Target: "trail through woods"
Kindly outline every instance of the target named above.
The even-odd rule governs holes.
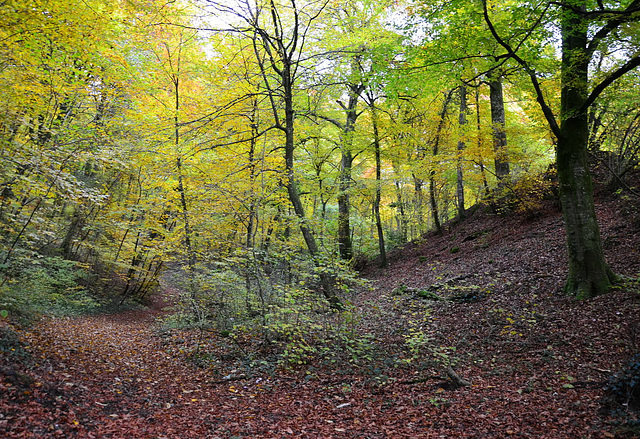
[[[196,344],[198,333],[160,331],[156,320],[173,293],[169,286],[149,309],[71,319],[48,318],[22,333],[33,360],[24,367],[1,360],[0,436],[11,438],[404,438],[628,438],[634,436],[617,428],[602,405],[605,384],[612,372],[621,368],[638,342],[638,295],[623,289],[586,302],[577,302],[561,294],[564,262],[561,216],[550,203],[533,218],[476,214],[461,225],[447,229],[443,237],[428,236],[423,243],[413,243],[391,255],[392,267],[383,271],[372,269],[364,273],[375,285],[354,299],[363,317],[357,330],[374,338],[375,359],[359,364],[309,365],[297,370],[271,370],[247,366],[236,346],[221,338],[207,337],[207,347],[219,360],[214,367],[197,367],[186,355]],[[618,274],[636,275],[640,266],[635,228],[620,212],[618,201],[609,198],[598,205],[609,258]],[[392,361],[406,354],[405,338],[417,318],[435,346],[447,347],[457,372],[473,386],[451,389],[442,364],[416,361],[403,367]],[[417,296],[418,290],[429,290],[448,298],[470,290],[478,295],[466,301],[428,301]]]

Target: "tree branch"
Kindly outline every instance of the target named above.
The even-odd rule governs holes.
[[[588,45],[586,55],[590,59],[597,49],[599,43],[615,29],[625,22],[633,21],[638,18],[632,15],[640,10],[640,0],[634,0],[624,11],[614,11],[621,15],[616,17],[616,18],[609,21],[599,30],[595,34]],[[563,6],[573,10],[574,9],[564,4]],[[609,11],[610,15],[613,11]]]
[[[483,0],[483,16],[492,35],[497,42],[507,51],[507,55],[518,62],[529,76],[536,93],[537,100],[550,127],[555,136],[559,137],[560,133],[560,129],[551,109],[546,102],[536,73],[525,60],[521,58],[507,42],[499,35],[488,14],[487,0]],[[541,17],[547,12],[549,6],[547,6],[541,15]],[[539,23],[541,18],[537,22]]]
[[[595,86],[583,105],[580,111],[586,111],[588,107],[592,105],[602,92],[610,85],[625,74],[639,66],[640,66],[640,55],[633,57],[617,70],[611,73],[601,82]]]

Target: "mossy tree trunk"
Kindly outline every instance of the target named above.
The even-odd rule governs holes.
[[[561,81],[561,99],[560,122],[556,117],[547,101],[539,75],[530,63],[522,58],[517,49],[510,45],[508,38],[503,38],[491,19],[487,2],[483,0],[483,14],[492,36],[506,52],[502,57],[510,58],[516,61],[529,76],[541,109],[557,141],[556,161],[559,179],[560,199],[564,214],[568,260],[568,276],[564,291],[579,298],[589,298],[609,291],[615,278],[605,259],[595,210],[592,181],[587,162],[587,153],[589,133],[588,112],[598,97],[611,85],[624,75],[640,66],[640,54],[636,51],[621,52],[609,71],[599,73],[598,78],[589,78],[589,64],[601,45],[620,43],[618,29],[630,23],[636,23],[640,15],[640,0],[633,0],[624,7],[607,9],[599,1],[597,7],[586,0],[568,0],[557,4],[560,8],[560,24],[562,40]],[[595,7],[588,11],[587,6]],[[605,41],[610,38],[614,41]]]
[[[560,198],[564,216],[569,264],[569,271],[565,291],[580,298],[588,298],[607,292],[611,287],[614,276],[604,258],[599,228],[595,211],[592,180],[587,161],[587,151],[589,131],[588,124],[588,109],[585,105],[588,95],[588,66],[590,57],[587,56],[588,37],[587,36],[588,24],[579,10],[565,9],[561,23],[562,31],[562,44],[561,109],[556,162],[558,171]],[[574,8],[584,9],[584,0],[573,1]]]

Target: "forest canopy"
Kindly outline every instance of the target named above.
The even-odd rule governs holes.
[[[368,260],[386,266],[388,250],[442,229],[448,220],[463,219],[472,205],[508,200],[500,205],[527,214],[546,196],[556,196],[551,189],[557,179],[565,219],[569,262],[566,291],[583,298],[607,292],[617,278],[605,262],[593,202],[589,160],[607,160],[611,187],[625,189],[625,177],[638,163],[640,112],[635,92],[638,85],[640,3],[573,0],[562,2],[425,1],[241,0],[229,3],[206,0],[160,2],[87,0],[78,4],[60,0],[4,1],[0,6],[0,258],[2,277],[0,308],[5,314],[99,305],[101,298],[142,299],[153,292],[163,271],[172,270],[183,280],[185,319],[229,329],[234,317],[274,319],[274,310],[291,306],[344,308],[345,293],[358,282],[354,271]]]

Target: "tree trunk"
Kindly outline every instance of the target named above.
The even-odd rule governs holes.
[[[499,182],[508,177],[510,172],[507,149],[507,138],[505,126],[505,114],[502,81],[500,77],[496,77],[489,80],[491,114],[493,137],[493,142],[495,157],[494,161],[495,165],[495,172]]]
[[[420,178],[414,173],[413,175],[414,187],[414,198],[413,202],[414,216],[412,232],[412,236],[420,236],[423,232],[424,219],[423,216],[424,194],[423,192],[424,180]]]
[[[338,245],[340,256],[343,260],[351,260],[353,257],[353,247],[351,239],[350,214],[350,201],[349,192],[351,181],[351,170],[353,158],[350,148],[343,144],[339,181],[339,189],[337,198],[338,204]]]
[[[480,95],[478,86],[475,90],[476,121],[477,143],[477,150],[479,151],[478,158],[480,170],[482,178],[483,188],[483,196],[487,196],[489,192],[489,189],[484,162],[483,153],[483,137],[481,131],[482,126],[481,123],[480,100]]]
[[[318,268],[323,294],[331,306],[338,309],[342,308],[341,302],[335,291],[335,280],[324,269],[323,264],[319,259],[319,250],[313,234],[308,224],[295,177],[294,166],[294,155],[295,143],[294,132],[295,112],[293,102],[293,89],[300,52],[304,46],[306,29],[301,19],[303,15],[295,2],[291,2],[289,11],[293,17],[293,26],[285,25],[281,20],[280,12],[274,2],[270,2],[267,17],[272,32],[259,25],[260,14],[251,19],[253,47],[273,114],[276,127],[285,133],[284,153],[285,157],[285,178],[284,185],[295,214],[298,219],[300,230],[315,266]],[[318,16],[314,16],[306,23],[307,27]],[[273,88],[271,83],[273,78],[277,78]],[[284,120],[280,114],[284,105]]]
[[[72,243],[77,231],[82,228],[83,218],[82,214],[80,212],[79,208],[76,208],[72,217],[72,219],[69,227],[61,245],[62,254],[65,259],[71,259],[73,255],[72,248]]]
[[[444,97],[443,105],[440,114],[438,125],[433,143],[433,148],[432,152],[434,160],[439,153],[439,147],[442,131],[444,127],[448,107],[451,101],[455,89],[451,89]],[[432,215],[437,234],[441,235],[442,231],[436,193],[435,170],[432,169],[430,173],[429,182],[429,192]]]
[[[363,89],[361,84],[355,85],[349,84],[349,100],[347,106],[342,105],[346,113],[346,120],[343,127],[342,140],[342,154],[339,183],[338,202],[338,240],[339,252],[342,259],[347,261],[353,259],[353,246],[351,237],[350,216],[350,201],[349,190],[351,186],[352,175],[351,171],[352,167],[353,159],[352,147],[356,121],[359,115],[356,110],[359,97]]]
[[[251,132],[251,138],[249,144],[248,163],[250,190],[250,199],[247,223],[245,244],[248,249],[254,247],[254,242],[255,228],[257,228],[258,214],[257,203],[255,191],[256,181],[258,177],[258,173],[256,168],[257,160],[255,156],[256,152],[256,144],[258,136],[258,122],[257,118],[258,102],[254,99],[251,111],[249,117]]]
[[[457,193],[458,215],[461,220],[466,216],[465,206],[463,174],[462,153],[465,148],[465,134],[464,129],[467,122],[466,115],[467,109],[466,86],[459,86],[459,93],[460,102],[459,113],[459,140],[457,146],[458,153],[457,168],[457,188],[456,195]]]
[[[394,161],[392,164],[395,173],[398,179],[396,179],[394,184],[396,189],[396,199],[395,206],[397,210],[396,218],[396,222],[401,243],[407,243],[407,220],[403,196],[403,190],[401,182],[400,169],[400,165]]]
[[[589,298],[609,291],[615,278],[605,261],[594,205],[592,181],[587,162],[588,126],[588,117],[587,110],[584,106],[588,92],[587,22],[576,13],[566,7],[561,24],[563,47],[561,89],[561,121],[557,152],[557,165],[559,180],[559,190],[567,234],[566,238],[569,263],[569,271],[565,291],[580,298]],[[575,8],[583,8],[586,2],[580,0],[572,2]]]
[[[316,241],[312,232],[308,225],[304,208],[302,204],[294,172],[294,149],[295,145],[294,132],[294,127],[295,113],[293,105],[293,81],[290,62],[286,62],[283,67],[281,72],[282,86],[284,93],[285,118],[283,127],[285,132],[285,157],[286,179],[285,184],[290,202],[299,221],[300,229],[310,254],[314,261],[315,265],[321,268],[321,264],[318,260],[319,252]],[[335,308],[342,308],[341,302],[335,291],[333,278],[323,270],[319,273],[323,294],[331,306]]]
[[[180,81],[181,63],[182,35],[181,35],[175,67],[176,71],[171,73],[171,78],[174,89],[174,145],[177,156],[176,161],[176,169],[178,180],[178,192],[180,196],[180,200],[181,212],[184,225],[184,241],[187,259],[189,286],[189,299],[193,314],[199,324],[202,322],[204,317],[200,304],[198,293],[199,288],[195,275],[196,255],[193,248],[192,235],[187,198],[187,189],[184,181],[182,153],[180,133]],[[171,57],[170,52],[167,45],[167,55]]]
[[[373,208],[376,224],[380,257],[380,267],[385,268],[388,264],[382,222],[380,213],[381,193],[381,148],[377,120],[377,116],[375,112],[375,108],[372,105],[371,109],[372,113],[372,119],[374,138],[374,145],[376,169],[376,188]]]

